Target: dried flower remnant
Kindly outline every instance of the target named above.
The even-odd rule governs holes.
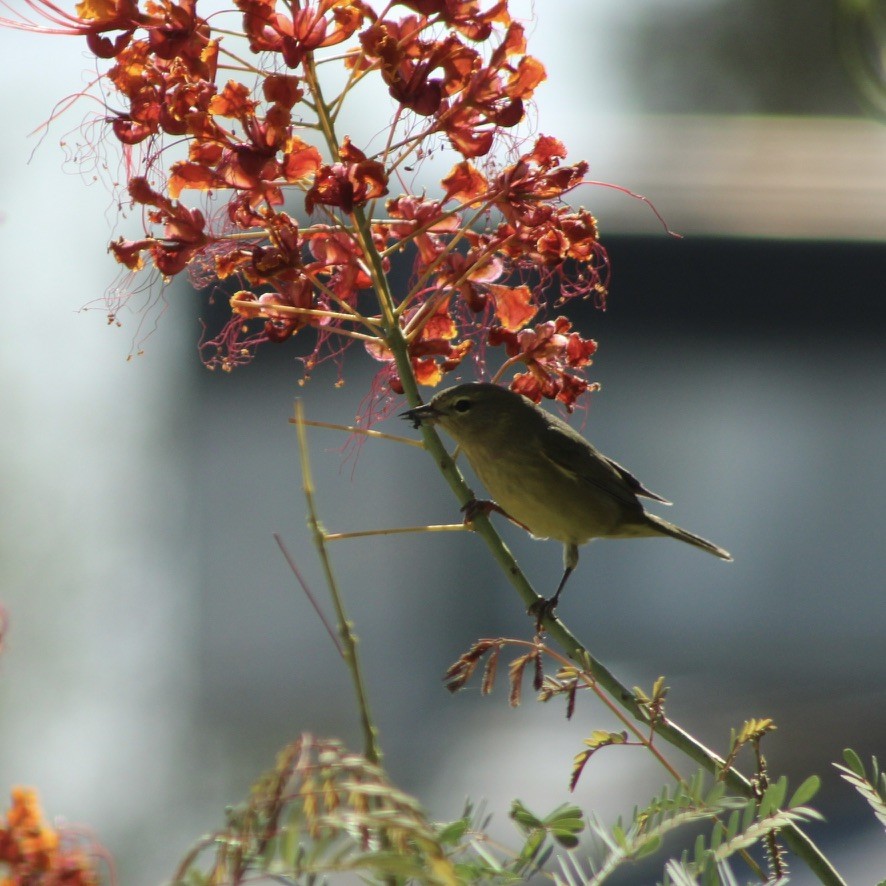
[[[128,172],[126,199],[143,210],[144,236],[115,239],[109,250],[129,272],[155,269],[165,281],[186,270],[196,282],[231,281],[231,316],[223,330],[200,344],[208,366],[229,369],[251,360],[257,346],[314,330],[309,365],[357,340],[385,366],[384,377],[396,391],[408,366],[421,384],[435,385],[472,353],[482,364],[496,345],[506,347],[505,368],[521,363],[526,369],[512,384],[532,398],[555,397],[569,408],[589,385],[583,375],[597,346],[571,330],[565,317],[551,317],[550,309],[576,297],[606,297],[606,257],[591,213],[567,205],[566,196],[587,181],[587,163],[568,164],[564,143],[546,134],[528,140],[518,128],[546,70],[527,50],[524,26],[511,18],[507,2],[412,0],[383,4],[351,0],[303,0],[286,6],[276,0],[234,0],[235,10],[199,12],[197,0],[84,0],[69,14],[49,0],[24,0],[41,22],[22,16],[5,24],[29,30],[84,35],[90,50],[107,64],[97,84],[106,132],[120,143]],[[366,78],[379,78],[391,99],[390,127],[374,143],[358,145],[335,128],[354,87]],[[403,171],[448,147],[455,156],[436,194],[400,192]],[[347,83],[336,95],[325,94],[319,71],[329,63],[344,66]],[[405,255],[413,261],[409,285],[394,294],[389,279],[393,261]],[[555,306],[546,295],[557,289]]]

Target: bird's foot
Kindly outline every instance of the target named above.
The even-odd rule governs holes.
[[[477,516],[488,516],[491,512],[496,512],[502,515],[515,524],[519,526],[528,532],[530,532],[529,528],[524,524],[507,513],[502,507],[492,500],[484,500],[472,499],[460,509],[464,514],[464,521],[465,525],[472,524]]]
[[[540,634],[543,630],[543,623],[545,619],[551,618],[555,618],[555,612],[558,601],[558,594],[550,598],[539,597],[527,610],[528,614],[535,618],[536,626],[536,632]]]
[[[548,599],[540,597],[528,608],[528,614],[536,616],[536,627],[537,633],[541,633],[544,619],[555,618],[554,614],[562,591],[577,562],[578,553],[576,545],[570,544],[566,546],[566,565],[564,573],[554,595]]]
[[[493,501],[489,500],[472,499],[459,509],[464,515],[464,521],[465,525],[471,524],[479,516],[488,516],[491,512],[496,511],[500,513],[504,513],[502,508]]]

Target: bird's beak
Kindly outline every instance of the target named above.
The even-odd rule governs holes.
[[[398,417],[411,421],[414,428],[419,428],[424,421],[432,425],[439,416],[439,413],[429,403],[406,411],[402,413]]]

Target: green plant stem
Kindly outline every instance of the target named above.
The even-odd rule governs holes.
[[[318,519],[314,498],[314,490],[303,420],[302,401],[295,400],[295,422],[298,435],[304,494],[308,509],[308,524],[313,536],[336,613],[337,628],[341,642],[343,655],[355,689],[364,737],[364,755],[370,763],[380,764],[382,759],[377,730],[370,712],[368,699],[365,689],[357,646],[357,640],[352,629],[352,624],[348,619],[326,547],[326,534]]]

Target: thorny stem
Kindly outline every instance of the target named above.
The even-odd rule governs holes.
[[[363,680],[356,638],[352,631],[352,624],[347,617],[327,550],[325,533],[319,521],[314,501],[314,489],[309,460],[306,436],[302,421],[303,413],[301,401],[295,400],[295,423],[297,428],[304,493],[308,509],[308,521],[317,549],[336,614],[337,626],[344,656],[354,684],[364,736],[364,755],[370,763],[377,764],[381,763],[382,755],[378,740],[378,733],[372,718]]]

